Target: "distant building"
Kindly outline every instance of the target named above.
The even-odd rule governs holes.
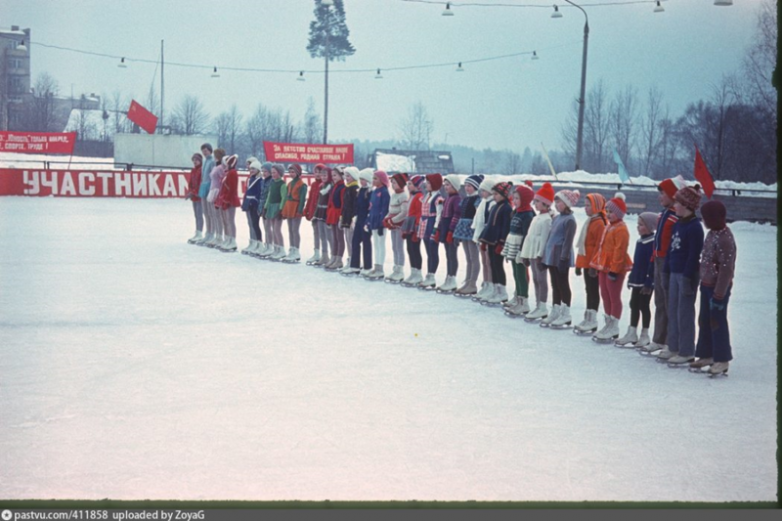
[[[455,173],[452,156],[449,151],[436,151],[428,150],[424,151],[400,150],[394,148],[390,149],[376,149],[367,159],[372,168],[390,173],[400,172],[421,174],[440,173],[444,175]]]
[[[25,108],[32,98],[31,92],[30,43],[30,36],[31,32],[29,28],[22,30],[17,26],[13,26],[9,29],[0,29],[0,79],[0,130],[15,130],[22,127],[24,118]]]

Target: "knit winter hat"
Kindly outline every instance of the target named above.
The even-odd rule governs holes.
[[[376,170],[373,175],[377,177],[380,182],[383,186],[388,187],[389,185],[389,181],[387,173],[381,170]]]
[[[487,192],[491,192],[494,187],[497,183],[497,182],[494,178],[486,177],[480,184],[479,189]]]
[[[345,175],[349,175],[354,181],[358,181],[359,179],[359,169],[354,166],[349,166],[344,169],[344,173]]]
[[[507,200],[510,196],[511,191],[513,186],[511,182],[500,182],[495,185],[492,190],[497,193],[498,193]]]
[[[606,203],[605,199],[602,194],[596,193],[591,193],[586,195],[586,204],[591,206],[592,214],[599,214],[605,212],[606,207]]]
[[[627,212],[627,207],[625,201],[625,196],[622,192],[617,192],[614,197],[615,198],[610,199],[606,205],[606,210],[611,212],[615,215],[621,220]]]
[[[326,167],[323,163],[319,163],[315,165],[314,170],[315,170],[322,169],[320,170],[326,169]]]
[[[224,159],[227,167],[230,169],[232,169],[235,167],[238,160],[238,155],[234,154]]]
[[[574,207],[578,202],[580,198],[580,193],[577,189],[572,191],[570,190],[564,189],[556,193],[555,198],[561,200],[569,208]]]
[[[723,230],[726,226],[726,208],[722,202],[716,200],[712,200],[705,203],[701,208],[701,215],[706,226],[711,230]]]
[[[405,188],[407,183],[407,174],[403,173],[397,173],[392,175],[392,179],[396,182],[400,190],[404,191]]]
[[[436,173],[434,174],[427,174],[426,179],[431,185],[433,191],[437,191],[441,188],[443,179],[441,174]]]
[[[700,185],[697,184],[691,187],[685,187],[680,189],[675,193],[674,200],[694,212],[695,212],[700,204],[701,196]]]
[[[289,166],[289,170],[294,170],[299,177],[302,173],[302,169],[301,165],[297,163],[294,163]]]
[[[553,186],[549,182],[545,182],[539,190],[535,194],[533,200],[537,200],[542,202],[549,206],[552,206],[555,196]]]
[[[275,164],[272,165],[272,169],[276,170],[279,172],[280,176],[283,176],[285,172],[283,165],[275,163]]]
[[[195,153],[191,156],[191,160],[198,159],[199,161],[199,163],[203,163],[203,158],[201,154],[199,153]]]
[[[251,156],[247,158],[246,163],[247,164],[249,165],[250,164],[254,161],[257,161],[257,159],[255,156]]]
[[[370,168],[366,168],[361,170],[358,172],[358,179],[360,180],[364,180],[369,184],[371,185],[373,178],[374,174],[374,170]]]
[[[532,211],[531,203],[535,195],[533,191],[530,187],[525,184],[515,186],[515,191],[519,196],[521,201],[519,207],[515,209],[517,212],[528,211]]]
[[[652,212],[644,212],[639,215],[639,219],[650,232],[654,233],[656,230],[659,217],[659,214]]]
[[[271,172],[272,167],[272,163],[267,161],[268,162],[264,162],[261,166],[261,170],[264,170],[268,172]]]
[[[484,175],[472,175],[468,176],[464,183],[466,185],[468,184],[474,187],[476,190],[479,189],[484,180]],[[487,190],[488,191],[491,189]]]
[[[456,192],[459,192],[462,183],[458,176],[454,174],[450,174],[445,176],[445,180],[449,182]]]
[[[411,176],[410,180],[415,187],[420,190],[421,186],[425,180],[426,179],[424,175],[416,175],[412,177]]]
[[[674,178],[664,179],[658,186],[658,190],[664,192],[672,199],[673,199],[677,191],[682,188],[686,186],[685,181],[680,174]]]
[[[249,168],[254,169],[260,172],[262,170],[262,166],[258,159],[253,159],[253,161],[251,161],[250,166]]]

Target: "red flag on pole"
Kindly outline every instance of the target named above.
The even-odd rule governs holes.
[[[696,153],[694,169],[694,176],[701,184],[708,199],[711,199],[715,187],[713,179],[696,145]]]
[[[134,100],[133,99],[127,114],[128,119],[136,124],[150,134],[154,134],[158,118],[153,114]]]

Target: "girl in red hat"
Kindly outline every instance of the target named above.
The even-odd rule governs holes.
[[[525,320],[532,321],[544,319],[548,316],[547,300],[548,292],[547,270],[543,262],[543,256],[553,220],[553,213],[551,209],[555,196],[552,185],[546,182],[536,193],[533,199],[533,206],[538,213],[533,219],[521,250],[521,260],[526,266],[531,268],[532,276],[535,289],[536,307],[526,315]]]
[[[329,197],[327,207],[326,224],[331,238],[332,250],[332,260],[323,266],[327,271],[334,271],[343,268],[343,262],[342,258],[345,251],[345,240],[344,235],[339,226],[339,220],[341,215],[344,196],[345,184],[341,167],[335,167],[332,171],[332,177],[333,187]]]
[[[427,273],[426,277],[418,286],[423,289],[434,289],[436,283],[435,274],[439,265],[439,259],[438,244],[434,238],[435,231],[442,211],[443,198],[440,192],[442,184],[442,176],[436,173],[426,175],[425,187],[427,192],[422,201],[422,212],[418,232],[418,236],[419,240],[423,241],[427,252]]]
[[[313,231],[314,253],[306,262],[308,266],[320,260],[320,242],[321,244],[320,230],[318,226],[318,221],[314,220],[316,209],[321,187],[321,170],[326,167],[321,164],[317,164],[313,170],[314,180],[308,190],[309,193],[306,202],[303,215],[312,225]]]
[[[512,209],[509,200],[512,184],[508,182],[500,182],[495,185],[493,189],[496,204],[492,209],[481,237],[481,248],[488,252],[490,259],[494,292],[490,295],[483,299],[482,303],[490,305],[498,305],[508,300],[506,285],[506,274],[504,269],[502,253],[507,236],[510,230],[510,226]]]
[[[225,159],[227,171],[219,192],[215,201],[215,207],[219,209],[221,220],[225,233],[226,239],[223,244],[217,247],[224,252],[232,252],[237,250],[235,216],[236,208],[240,206],[240,201],[238,197],[238,174],[236,167],[238,156],[233,155]]]
[[[590,267],[590,263],[596,252],[608,223],[605,211],[605,199],[600,193],[591,193],[586,196],[585,212],[588,218],[582,227],[577,243],[577,253],[575,275],[584,277],[586,297],[586,309],[583,321],[575,326],[574,330],[578,333],[592,333],[597,331],[597,315],[600,304],[600,290],[597,270]]]

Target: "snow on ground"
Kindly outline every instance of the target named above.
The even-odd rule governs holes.
[[[31,169],[40,170],[45,168],[45,162],[50,162],[53,169],[87,170],[92,171],[99,169],[104,171],[109,170],[114,170],[114,158],[105,158],[44,154],[24,154],[8,152],[0,152],[0,168],[19,169]],[[116,170],[124,170],[124,168],[116,168]]]
[[[189,203],[178,200],[5,198],[0,203],[0,498],[171,499],[332,499],[762,501],[777,500],[776,435],[776,227],[734,223],[738,245],[736,281],[729,312],[736,356],[728,378],[714,379],[667,367],[635,353],[505,317],[502,312],[453,297],[344,277],[301,265],[284,265],[187,245],[193,226]],[[584,311],[583,279],[573,277],[575,316]],[[303,224],[302,256],[312,254],[311,227]],[[241,212],[237,217],[240,244],[248,236]],[[390,244],[385,269],[391,269]]]

